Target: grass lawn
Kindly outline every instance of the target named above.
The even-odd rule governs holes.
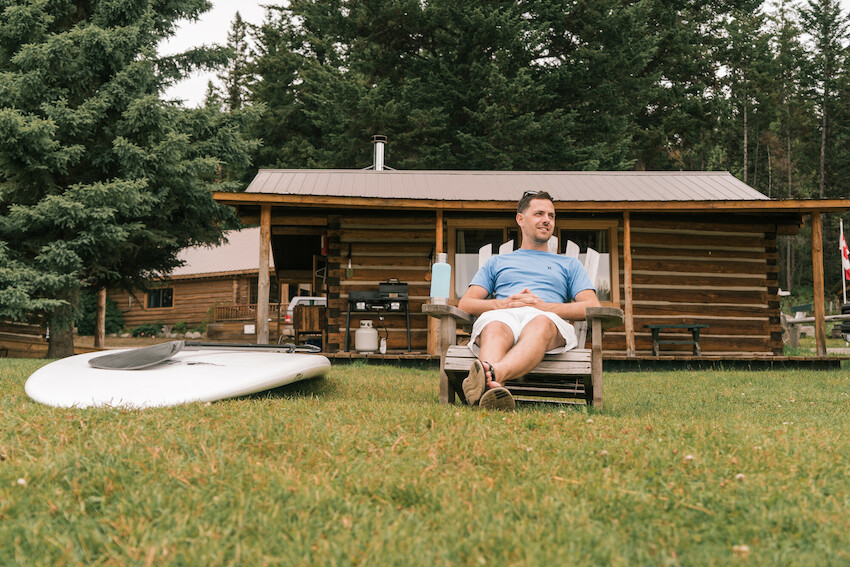
[[[22,390],[27,376],[45,361],[1,359],[0,364],[0,565],[689,565],[850,565],[850,377],[843,371],[730,371],[607,373],[604,410],[526,406],[509,415],[436,404],[437,371],[359,365],[335,366],[328,377],[249,398],[144,411],[55,409],[32,402]]]

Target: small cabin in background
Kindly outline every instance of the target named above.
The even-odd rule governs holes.
[[[153,282],[149,291],[128,292],[123,290],[108,290],[108,295],[123,313],[126,327],[131,328],[147,323],[159,322],[170,326],[184,321],[190,327],[206,322],[212,334],[225,332],[235,339],[255,340],[255,332],[245,333],[245,323],[252,329],[256,320],[256,308],[258,289],[260,229],[255,227],[226,233],[226,243],[213,247],[194,247],[185,249],[178,255],[185,263],[160,281]],[[276,329],[279,306],[289,302],[290,287],[277,285],[276,279],[270,289],[270,322]],[[269,258],[269,269],[275,270],[274,259]]]
[[[429,271],[437,251],[447,251],[453,274],[452,302],[462,295],[477,266],[477,252],[481,245],[517,241],[516,203],[525,190],[545,190],[555,198],[556,232],[562,247],[569,239],[603,254],[597,286],[603,304],[625,309],[625,326],[604,335],[606,353],[632,356],[651,352],[650,324],[706,323],[701,340],[703,355],[771,355],[782,354],[777,237],[796,233],[808,215],[813,228],[813,254],[821,254],[820,213],[850,210],[850,201],[773,201],[726,172],[506,172],[484,171],[403,171],[375,169],[371,170],[261,170],[244,193],[214,193],[215,200],[233,206],[245,225],[261,225],[260,242],[254,255],[274,257],[271,281],[286,281],[314,267],[317,256],[327,262],[324,288],[327,298],[327,352],[353,350],[352,337],[362,320],[372,320],[376,328],[382,315],[389,350],[406,351],[408,334],[414,351],[433,351],[435,330],[421,310],[429,295]],[[407,284],[409,314],[352,310],[352,298],[375,292],[392,277]],[[690,351],[689,345],[668,345],[671,351]],[[814,279],[822,286],[822,266]]]

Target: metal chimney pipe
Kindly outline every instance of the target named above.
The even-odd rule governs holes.
[[[387,137],[383,135],[375,135],[371,138],[374,145],[373,160],[374,171],[383,171],[385,168],[384,153],[385,155],[385,146],[387,141]]]

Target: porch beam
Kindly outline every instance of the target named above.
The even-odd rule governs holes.
[[[630,212],[623,212],[623,219],[624,226],[623,239],[624,263],[624,321],[626,340],[626,353],[628,357],[634,357],[636,353],[633,307],[632,280],[631,231]]]
[[[439,349],[440,334],[441,330],[440,324],[440,320],[432,317],[428,317],[427,336],[427,342],[426,349],[429,354],[437,354],[441,352]],[[434,256],[433,261],[436,261],[436,254],[444,251],[444,241],[443,234],[444,230],[443,226],[444,222],[442,209],[436,209],[435,241]],[[441,399],[443,395],[441,389]]]
[[[811,216],[811,242],[813,270],[815,331],[817,355],[821,357],[827,356],[825,329],[825,304],[824,281],[823,254],[821,211],[812,211]]]
[[[269,344],[269,329],[268,325],[269,313],[269,297],[270,289],[269,270],[271,227],[271,205],[263,205],[261,209],[260,222],[259,265],[257,309],[257,344]]]

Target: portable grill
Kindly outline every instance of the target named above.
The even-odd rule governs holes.
[[[359,313],[400,313],[404,312],[406,320],[407,343],[407,351],[411,352],[411,342],[409,308],[408,284],[393,278],[378,284],[378,290],[350,291],[348,296],[345,338],[344,342],[345,346],[344,351],[349,353],[350,320],[352,312]]]

